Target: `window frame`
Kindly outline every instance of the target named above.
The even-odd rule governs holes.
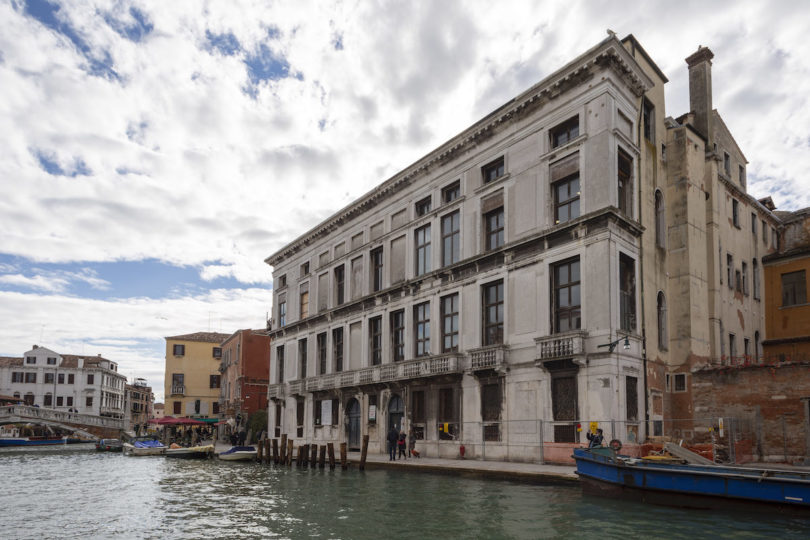
[[[317,354],[318,358],[318,375],[323,375],[327,373],[328,356],[327,352],[328,348],[327,344],[328,336],[327,332],[320,332],[316,337]]]
[[[377,292],[383,289],[384,283],[384,257],[383,246],[378,246],[370,251],[371,272],[372,292]]]
[[[579,171],[559,180],[551,184],[552,190],[552,199],[554,207],[554,215],[555,225],[569,222],[580,217],[581,213],[580,203],[581,197],[581,184]],[[564,200],[560,200],[559,193],[559,188],[566,185],[568,193],[568,197]],[[566,208],[568,216],[564,219],[561,219],[560,212],[561,208]],[[571,184],[576,182],[576,194],[572,196]],[[576,216],[571,210],[576,204]]]
[[[369,324],[369,364],[373,366],[382,365],[382,351],[383,347],[382,338],[383,333],[382,322],[382,315],[368,318]]]
[[[344,328],[342,327],[332,328],[332,348],[334,367],[334,372],[342,372],[344,368],[345,351],[344,338]]]
[[[626,332],[635,333],[638,322],[637,315],[637,296],[635,259],[624,253],[619,253],[619,275],[620,309],[620,329]]]
[[[428,223],[414,230],[415,260],[415,271],[417,277],[431,272],[431,224]]]
[[[425,301],[417,304],[413,306],[414,330],[414,357],[417,358],[431,355],[430,346],[430,301]]]
[[[504,207],[501,206],[484,214],[485,232],[485,251],[492,251],[502,247],[505,243],[505,214]]]
[[[173,352],[173,356],[185,356],[185,345],[183,344],[173,344],[172,350]]]
[[[482,185],[486,185],[499,179],[506,175],[505,162],[505,156],[503,155],[489,162],[481,167],[481,171]]]
[[[418,201],[414,205],[415,212],[415,216],[418,217],[424,216],[430,213],[432,209],[432,196],[430,195]]]
[[[780,275],[781,294],[782,302],[781,307],[789,307],[807,304],[807,285],[806,270],[802,269],[797,271],[782,273]],[[788,282],[785,278],[789,278]]]
[[[335,305],[339,306],[345,303],[345,265],[341,264],[334,268],[333,275],[335,282]]]
[[[403,361],[405,358],[405,309],[400,309],[391,312],[389,317],[392,349],[391,348],[392,360],[395,362]]]
[[[582,326],[582,282],[580,257],[577,256],[551,264],[551,280],[552,298],[551,307],[552,313],[551,320],[552,326],[551,333],[555,334],[579,330]],[[568,292],[568,304],[564,307],[560,306],[559,295],[563,290]],[[568,280],[564,282],[560,281],[559,272],[563,267],[567,268]],[[573,292],[575,287],[579,289],[579,304],[572,304]],[[564,316],[569,321],[567,327],[563,330],[561,324]],[[572,278],[574,265],[576,266],[577,281]],[[571,324],[572,319],[576,320],[576,325]]]
[[[442,189],[441,194],[443,204],[448,204],[461,197],[461,193],[460,186],[460,180],[456,180]]]
[[[460,261],[460,211],[456,210],[441,217],[442,251],[442,266],[447,267]]]
[[[306,379],[308,371],[308,338],[302,338],[298,340],[298,364],[299,370],[298,375],[298,379]]]
[[[440,297],[440,319],[441,341],[442,353],[458,352],[459,348],[459,334],[460,298],[459,293],[454,293]]]
[[[481,289],[482,299],[482,346],[500,345],[504,343],[505,317],[505,288],[503,278],[489,283],[483,284]],[[489,297],[492,290],[495,293],[494,298]]]
[[[569,143],[580,135],[579,130],[579,115],[577,114],[549,129],[549,137],[550,149],[561,147]]]

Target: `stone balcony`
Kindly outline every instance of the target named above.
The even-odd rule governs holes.
[[[185,393],[185,386],[183,385],[172,385],[171,388],[171,395],[174,396],[183,396]]]
[[[536,348],[536,354],[535,358],[541,362],[552,360],[567,358],[571,358],[585,354],[585,348],[584,344],[586,333],[581,331],[559,334],[535,338]]]
[[[486,369],[490,369],[499,370],[504,366],[506,358],[506,347],[503,345],[495,345],[471,350],[469,360],[471,371],[478,371]]]

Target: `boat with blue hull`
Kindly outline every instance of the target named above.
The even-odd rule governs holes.
[[[611,448],[574,449],[577,473],[586,487],[613,494],[617,492],[639,495],[642,500],[663,504],[702,508],[726,507],[725,503],[770,503],[798,509],[810,510],[810,471],[792,471],[709,464],[685,463],[677,458],[664,461],[619,455]]]

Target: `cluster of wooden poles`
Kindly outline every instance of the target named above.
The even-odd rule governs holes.
[[[280,439],[263,439],[257,443],[257,461],[266,464],[271,462],[278,465],[284,465],[291,466],[294,462],[298,467],[325,468],[328,454],[328,462],[331,470],[335,469],[336,464],[334,443],[330,442],[322,445],[312,444],[304,444],[296,446],[293,439],[288,439],[286,434],[282,434]],[[339,444],[340,463],[343,470],[348,469],[347,443],[343,442]],[[364,470],[366,461],[369,436],[364,434],[363,439],[359,469]]]

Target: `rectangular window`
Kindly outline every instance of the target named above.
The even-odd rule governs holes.
[[[485,441],[498,441],[501,439],[500,426],[502,403],[501,385],[497,383],[482,384],[481,389],[481,408],[482,420],[490,424],[485,423],[483,427],[483,437]]]
[[[279,326],[283,328],[286,324],[286,301],[283,301],[279,303]]]
[[[488,213],[484,216],[485,224],[485,249],[488,251],[496,249],[504,245],[504,209],[501,207]]]
[[[739,205],[739,201],[732,199],[732,214],[733,224],[735,227],[740,228]]]
[[[620,254],[619,268],[620,276],[620,325],[621,329],[629,332],[635,331],[636,323],[636,292],[635,265],[633,259],[623,254]]]
[[[52,394],[49,393],[44,396],[44,406],[48,407],[52,407],[53,398]]]
[[[482,288],[483,320],[482,345],[488,345],[503,344],[504,316],[504,290],[503,281],[501,280],[496,282],[484,285]]]
[[[442,343],[442,352],[446,353],[458,351],[459,334],[459,294],[453,294],[441,298],[441,321]]]
[[[618,192],[618,207],[619,211],[629,216],[633,215],[632,214],[633,188],[632,183],[632,158],[626,153],[619,148],[618,155],[618,174],[617,178]]]
[[[219,407],[219,403],[215,401],[213,402],[212,403],[212,414],[217,415],[220,413]]]
[[[747,362],[750,358],[750,341],[748,338],[744,338],[744,356]]]
[[[399,310],[391,313],[390,318],[391,337],[393,361],[396,362],[404,360],[405,356],[405,337],[404,333],[405,331],[404,310]]]
[[[87,385],[93,385],[94,383],[94,374],[87,374]]]
[[[65,376],[63,373],[59,373],[57,376],[57,383],[60,384],[64,384],[65,382]]]
[[[285,378],[285,349],[284,345],[276,347],[277,373],[277,383],[283,383]]]
[[[807,303],[806,284],[806,270],[799,271],[781,274],[782,298],[782,307],[804,304]]]
[[[734,289],[734,276],[733,257],[731,254],[727,254],[727,281],[729,289]]]
[[[55,375],[54,373],[45,373],[45,378],[44,382],[47,384],[52,384],[54,383]]]
[[[442,199],[445,204],[452,202],[460,197],[460,181],[456,181],[443,189],[442,192]]]
[[[758,261],[753,258],[752,265],[753,296],[755,300],[760,300],[760,285],[759,270]]]
[[[423,423],[426,421],[425,400],[425,393],[421,390],[411,392],[412,421],[415,423]]]
[[[482,167],[482,179],[484,184],[491,182],[503,176],[505,171],[504,164],[504,158],[501,157],[493,161]]]
[[[724,165],[724,171],[727,178],[730,178],[730,172],[731,168],[730,159],[730,155],[726,152],[724,152],[724,157],[723,161]]]
[[[686,392],[686,374],[682,373],[675,373],[674,376],[674,392]]]
[[[737,355],[736,342],[736,335],[729,333],[729,358],[732,362],[736,359]]]
[[[369,319],[369,348],[371,365],[380,365],[382,362],[382,316],[378,316]]]
[[[772,240],[772,242],[771,247],[776,250],[778,250],[778,234],[775,228],[771,228]]]
[[[26,364],[36,364],[36,357],[26,357]]]
[[[309,274],[310,272],[310,262],[306,262],[300,265],[300,276],[305,276]]]
[[[579,135],[579,119],[577,115],[553,128],[550,131],[550,144],[552,149],[568,143]]]
[[[430,354],[430,305],[428,301],[414,306],[415,349],[416,357],[426,356]]]
[[[299,319],[305,319],[308,315],[309,300],[308,281],[307,283],[301,284],[299,289],[300,293],[300,304],[299,302],[300,314]]]
[[[57,396],[56,401],[56,406],[58,407],[62,407],[64,402],[64,400],[63,396]]]
[[[378,247],[370,252],[372,275],[372,291],[375,292],[380,291],[383,287],[383,247]]]
[[[74,403],[73,402],[73,398],[72,396],[68,396],[67,398],[66,396],[66,405],[70,407],[72,407]]]
[[[333,329],[333,353],[335,364],[335,372],[339,372],[343,371],[344,348],[343,337],[343,328]]]
[[[645,139],[651,142],[655,142],[654,108],[650,102],[645,99],[642,104],[642,118],[644,134]]]
[[[68,374],[68,383],[66,384],[74,384],[75,380],[75,374]]]
[[[173,347],[173,355],[176,356],[184,356],[185,350],[185,346],[181,344],[174,344]]]
[[[53,357],[48,357],[47,360],[47,364],[50,365],[56,365],[57,363],[57,358]]]
[[[22,383],[24,379],[24,375],[23,372],[12,372],[12,382],[15,383]]]
[[[173,404],[173,415],[177,415],[181,414],[181,407],[182,403],[179,401],[174,401]]]
[[[287,278],[286,274],[282,275],[277,278],[278,283],[277,284],[277,289],[281,289],[287,286]]]
[[[751,226],[752,234],[755,238],[757,234],[757,216],[755,213],[751,213]]]
[[[739,165],[739,182],[742,187],[746,187],[746,179],[745,168],[743,165]]]
[[[299,378],[304,380],[307,376],[307,339],[305,338],[298,341],[299,370]]]
[[[431,241],[430,237],[431,233],[431,228],[429,224],[415,230],[416,268],[416,275],[418,276],[426,273],[431,270]]]
[[[325,332],[317,335],[318,364],[319,368],[317,373],[320,375],[326,374],[327,370],[327,335]]]
[[[442,217],[441,223],[442,245],[442,266],[448,266],[460,261],[460,212],[457,211]]]
[[[742,261],[742,292],[747,296],[749,295],[748,276],[747,263]]]
[[[216,374],[217,375],[209,375],[209,388],[212,389],[220,388],[220,375]]]
[[[415,212],[417,217],[423,216],[427,214],[431,211],[432,203],[432,198],[429,196],[419,201],[415,205]]]
[[[580,268],[579,258],[575,258],[552,266],[553,321],[554,325],[553,332],[558,333],[581,329]]]
[[[212,350],[213,358],[222,358],[222,348],[220,347],[213,347],[213,352]]]
[[[741,273],[739,270],[735,270],[735,290],[738,292],[742,292],[742,284]]]
[[[343,304],[345,300],[345,270],[344,265],[339,265],[334,269],[335,289],[335,300],[337,307]]]
[[[638,381],[637,377],[627,376],[625,377],[626,385],[626,419],[630,422],[638,422]]]
[[[86,407],[92,407],[93,405],[93,397],[91,396],[87,396],[86,399]]]
[[[561,180],[553,185],[555,214],[555,224],[564,223],[576,218],[580,216],[580,181],[578,173]]]

